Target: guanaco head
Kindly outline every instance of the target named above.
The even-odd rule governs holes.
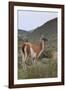
[[[41,35],[40,40],[46,42],[49,40],[45,38],[44,35]]]

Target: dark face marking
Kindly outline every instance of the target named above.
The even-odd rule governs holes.
[[[49,40],[43,37],[42,39],[43,41],[47,41]]]
[[[44,35],[41,35],[40,40],[47,41],[49,40],[45,38],[44,39]]]

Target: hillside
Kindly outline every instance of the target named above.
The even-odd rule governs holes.
[[[25,39],[23,40],[27,39],[32,42],[34,42],[38,40],[39,40],[40,36],[43,35],[44,35],[44,37],[48,39],[48,46],[50,47],[51,46],[55,48],[57,48],[57,44],[56,46],[57,42],[57,18],[56,18],[54,19],[53,19],[47,22],[41,26],[36,28],[37,29],[32,30],[32,32],[30,31],[18,30],[18,38],[20,42],[22,38],[23,39]]]

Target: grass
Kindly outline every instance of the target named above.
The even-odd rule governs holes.
[[[32,64],[31,61],[32,60],[29,60],[26,62],[27,66],[27,70],[24,70],[22,66],[22,62],[21,58],[22,60],[20,52],[21,48],[20,44],[21,46],[22,44],[21,40],[19,44],[18,42],[18,79],[28,79],[41,78],[48,78],[57,77],[57,57],[56,59],[57,55],[54,53],[57,53],[57,48],[53,46],[52,48],[52,46],[46,49],[46,50],[41,56],[39,60],[36,64]],[[31,42],[34,42],[32,39],[31,37]],[[53,42],[55,46],[57,45]]]
[[[40,78],[48,78],[57,77],[57,62],[56,61],[58,60],[52,60],[52,58],[44,58],[40,59],[36,64],[32,64],[30,65],[29,63],[29,68],[27,64],[27,70],[24,70],[22,66],[18,65],[21,67],[18,67],[18,79],[27,79]],[[30,60],[27,62],[30,63]]]

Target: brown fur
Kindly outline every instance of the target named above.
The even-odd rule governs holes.
[[[26,46],[26,51],[29,56],[30,54],[30,47],[29,43],[24,43],[22,46],[22,50],[25,55],[25,51],[24,50]]]
[[[43,37],[41,38],[39,44],[38,42],[36,43],[24,42],[22,45],[22,55],[23,67],[27,67],[26,66],[25,62],[28,60],[30,59],[29,58],[31,58],[30,61],[31,60],[35,61],[33,62],[36,63],[38,59],[44,50],[44,43],[45,45],[44,41],[45,41]]]
[[[42,48],[42,47],[41,43],[36,42],[38,43],[32,43],[34,44],[27,42],[26,42],[22,45],[22,49],[24,56],[25,54],[25,47],[26,49],[27,57],[31,55],[30,47],[33,49],[36,54],[36,57],[34,58],[38,59],[39,57],[38,56]]]
[[[36,44],[31,44],[31,45],[33,49],[35,53],[36,51],[36,57],[37,59],[38,55],[40,52],[42,48],[41,44],[39,43],[34,43]]]

